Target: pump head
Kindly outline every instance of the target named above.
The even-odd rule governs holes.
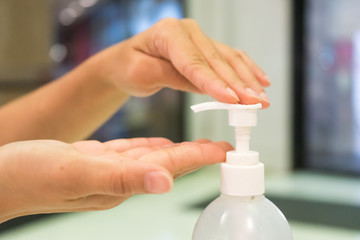
[[[229,104],[217,102],[207,102],[191,106],[191,108],[195,113],[208,110],[228,110],[228,120],[230,126],[239,127],[247,127],[256,126],[257,122],[257,109],[261,109],[262,105],[260,103],[252,105],[233,104]]]
[[[262,108],[260,103],[252,105],[230,104],[223,103],[217,102],[206,102],[192,106],[191,105],[191,109],[195,112],[210,110],[228,110],[228,121],[230,126],[235,126],[236,153],[244,153],[249,151],[249,144],[251,127],[256,126],[257,122],[257,109]]]
[[[228,110],[228,121],[230,126],[234,126],[235,128],[236,150],[227,152],[226,159],[226,163],[222,163],[222,180],[221,189],[222,193],[231,195],[250,196],[260,195],[264,193],[264,168],[263,164],[259,162],[259,155],[257,152],[249,150],[249,144],[251,127],[257,125],[257,109],[262,108],[260,103],[252,105],[230,104],[215,102],[204,102],[190,107],[194,112],[198,112],[208,110]]]

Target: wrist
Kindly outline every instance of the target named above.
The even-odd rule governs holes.
[[[81,72],[85,72],[88,76],[86,77],[90,79],[97,85],[104,90],[111,93],[116,94],[120,94],[124,96],[129,96],[129,94],[126,90],[125,84],[122,84],[126,78],[126,64],[125,60],[126,50],[125,41],[108,48],[96,54],[84,62],[81,66],[84,70]]]
[[[107,60],[99,54],[92,57],[79,66],[77,70],[78,74],[81,74],[80,78],[85,82],[83,86],[88,86],[90,89],[89,85],[94,86],[91,88],[96,89],[97,96],[99,94],[104,94],[104,95],[117,97],[123,99],[127,99],[130,95],[117,86],[117,84],[112,79],[111,73],[108,72],[106,66]]]
[[[94,71],[93,76],[99,81],[106,84],[118,92],[128,96],[146,97],[151,95],[160,90],[161,86],[157,83],[158,79],[153,77],[153,73],[155,72],[159,73],[162,69],[159,67],[159,63],[154,61],[152,57],[145,54],[139,49],[137,47],[137,41],[135,37],[133,38],[123,41],[102,51],[91,58],[86,62],[90,71]]]
[[[0,224],[6,221],[22,215],[18,213],[22,210],[21,209],[19,199],[16,199],[16,196],[14,194],[14,187],[9,179],[11,179],[11,169],[8,169],[11,162],[16,163],[16,159],[11,159],[12,154],[9,148],[10,144],[5,144],[7,145],[0,146]]]

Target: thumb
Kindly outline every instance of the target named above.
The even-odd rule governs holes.
[[[173,179],[171,174],[164,168],[160,166],[152,164],[131,160],[126,160],[124,161],[120,161],[118,166],[110,170],[111,174],[106,174],[105,181],[105,191],[107,194],[126,195],[131,195],[141,193],[151,193],[156,194],[165,193],[171,190],[173,183]]]

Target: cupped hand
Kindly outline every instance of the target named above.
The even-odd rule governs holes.
[[[270,81],[263,71],[241,50],[237,50],[208,38],[201,30],[194,20],[186,19],[181,20],[168,18],[159,22],[152,27],[128,40],[109,48],[92,58],[92,67],[102,79],[106,79],[128,94],[135,96],[147,96],[155,93],[164,87],[204,94],[208,94],[219,101],[229,103],[253,104],[261,102],[265,109],[271,104],[263,88],[270,85]]]
[[[225,152],[232,149],[231,145],[225,142],[211,142],[207,140],[175,144],[169,140],[161,138],[138,138],[132,139],[115,140],[103,143],[95,141],[83,141],[70,144],[52,140],[41,140],[17,142],[5,145],[0,148],[0,222],[19,216],[41,213],[66,212],[109,209],[121,203],[134,194],[145,193],[164,193],[170,190],[173,183],[173,179],[203,166],[220,162],[225,159]]]

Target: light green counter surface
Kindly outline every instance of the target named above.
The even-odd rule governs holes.
[[[201,211],[200,209],[190,208],[191,204],[203,201],[217,193],[219,188],[219,169],[215,167],[208,167],[177,180],[172,191],[163,195],[137,195],[115,208],[107,211],[66,214],[40,220],[6,232],[0,235],[0,240],[100,240],[117,240],[121,239],[134,240],[191,240],[192,230]],[[267,177],[267,190],[280,195],[289,193],[304,196],[304,190],[312,191],[311,186],[318,190],[320,186],[332,186],[326,183],[337,184],[342,184],[349,187],[360,187],[355,180],[348,179],[343,182],[330,177],[300,174],[295,177],[288,176],[276,177]],[[360,231],[353,231],[326,226],[294,222],[290,222],[295,240],[326,240],[360,240]],[[311,184],[300,191],[298,185],[305,186],[302,182],[311,180]],[[343,200],[336,193],[333,201]],[[338,186],[342,192],[351,190]],[[325,197],[334,197],[328,192]],[[324,194],[319,194],[317,190],[318,195],[324,196]],[[354,195],[351,199],[358,197]]]

